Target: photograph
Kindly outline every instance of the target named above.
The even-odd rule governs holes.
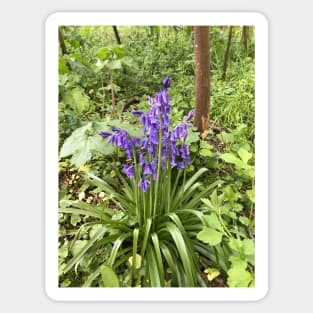
[[[163,300],[250,300],[262,298],[267,292],[267,85],[267,23],[259,13],[212,14],[208,13],[126,14],[110,13],[54,13],[46,23],[46,179],[50,181],[46,185],[46,288],[48,295],[57,300]]]

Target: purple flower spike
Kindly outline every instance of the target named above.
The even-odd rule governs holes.
[[[111,132],[103,131],[102,131],[98,134],[100,135],[104,138],[111,136],[113,134]]]
[[[170,87],[170,80],[168,76],[166,76],[165,78],[164,76],[162,83],[163,87],[167,89],[168,88]]]

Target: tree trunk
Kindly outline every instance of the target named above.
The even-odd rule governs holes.
[[[118,32],[117,26],[112,26],[113,28],[114,33],[116,40],[119,45],[121,44],[121,40]]]
[[[242,39],[245,49],[246,53],[248,49],[248,47],[249,34],[248,31],[248,26],[243,26],[242,33]]]
[[[195,85],[196,107],[194,120],[194,124],[200,133],[203,139],[207,136],[208,132],[209,123],[210,115],[210,47],[209,26],[194,26],[194,41],[195,63]]]
[[[59,42],[63,56],[65,54],[67,54],[66,45],[65,47],[64,39],[62,33],[60,29],[60,28],[59,26],[58,32],[58,36]]]
[[[227,46],[224,57],[224,62],[223,69],[222,80],[225,80],[226,76],[227,67],[228,63],[229,54],[231,43],[232,36],[232,32],[233,26],[230,26],[229,31],[228,41]]]

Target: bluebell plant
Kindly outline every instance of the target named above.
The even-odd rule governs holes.
[[[182,123],[173,128],[170,127],[170,120],[169,116],[171,112],[170,101],[168,91],[171,83],[169,77],[166,76],[163,80],[161,89],[154,98],[149,97],[148,101],[150,106],[150,112],[146,113],[140,110],[133,110],[134,116],[140,118],[140,122],[143,126],[142,133],[142,138],[135,137],[131,137],[127,130],[123,130],[113,127],[112,132],[104,131],[99,133],[104,138],[108,137],[108,142],[122,149],[126,152],[128,160],[123,169],[124,174],[130,178],[138,180],[137,185],[141,188],[142,192],[146,192],[151,185],[151,181],[158,181],[161,170],[177,167],[179,171],[183,169],[190,163],[190,155],[189,146],[186,142],[188,130],[192,125],[190,122],[194,114],[194,110],[190,111]]]

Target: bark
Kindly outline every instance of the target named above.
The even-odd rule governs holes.
[[[118,32],[117,26],[112,26],[113,28],[114,33],[116,40],[119,45],[121,44],[121,40]]]
[[[206,137],[208,133],[209,122],[210,116],[210,47],[209,26],[194,26],[194,41],[195,63],[195,87],[196,107],[194,119],[194,124],[200,133],[202,138]]]
[[[65,45],[63,36],[61,31],[59,27],[58,32],[58,34],[59,42],[63,56],[65,54],[67,54],[66,46]]]
[[[232,32],[233,26],[230,26],[229,31],[227,46],[224,57],[223,72],[222,76],[222,80],[225,80],[226,76],[228,61],[230,49],[232,37]]]
[[[248,46],[249,35],[248,30],[248,26],[243,26],[242,35],[242,39],[245,49],[246,53],[247,52]]]

